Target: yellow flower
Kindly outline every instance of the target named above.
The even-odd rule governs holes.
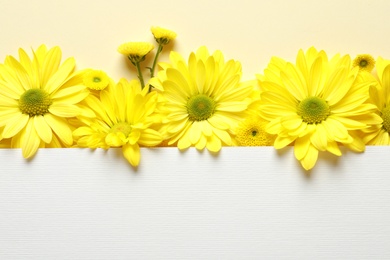
[[[118,52],[124,55],[130,59],[130,60],[134,65],[144,60],[146,55],[152,50],[153,50],[154,46],[150,43],[146,42],[129,42],[121,44],[118,48]]]
[[[5,63],[0,65],[0,73],[2,77],[0,81],[0,130],[2,126],[1,138],[10,138],[12,148],[22,148],[22,153],[25,158],[33,157],[39,147],[54,147],[69,146],[73,145],[72,130],[66,118],[70,118],[82,114],[91,116],[88,111],[84,111],[78,105],[89,93],[74,72],[75,62],[73,58],[69,58],[61,65],[61,51],[58,46],[48,50],[45,45],[41,45],[34,53],[34,58],[30,59],[23,49],[19,49],[20,62],[11,56],[7,56]]]
[[[377,61],[377,66],[378,82],[370,87],[370,103],[374,104],[377,108],[377,111],[375,115],[377,120],[375,123],[368,128],[362,130],[363,134],[363,139],[367,145],[390,145],[390,136],[389,138],[390,130],[390,60],[384,60],[383,58],[379,57]]]
[[[123,154],[132,166],[138,166],[140,159],[140,146],[155,146],[162,142],[161,134],[151,127],[159,118],[154,113],[157,103],[157,92],[148,93],[147,87],[142,90],[138,81],[134,80],[130,82],[123,79],[115,86],[110,86],[100,92],[100,99],[92,95],[86,98],[86,102],[89,106],[96,113],[96,118],[83,121],[85,125],[77,128],[73,133],[79,147],[99,148],[122,147]]]
[[[275,135],[268,134],[265,130],[265,128],[268,122],[258,116],[250,116],[240,123],[235,132],[236,132],[235,140],[236,140],[239,146],[272,146],[275,139]]]
[[[367,82],[357,83],[356,78],[358,74],[358,68],[351,70],[351,62],[350,57],[337,55],[328,61],[325,51],[318,52],[313,46],[305,54],[301,49],[298,54],[296,65],[278,60],[278,64],[270,64],[271,75],[280,75],[275,81],[273,76],[262,78],[259,83],[263,91],[261,95],[260,106],[260,115],[269,122],[266,128],[266,132],[278,135],[274,143],[275,148],[280,149],[293,143],[295,156],[306,170],[313,168],[317,160],[319,151],[327,151],[338,156],[342,155],[338,144],[346,146],[355,151],[362,152],[365,148],[363,141],[357,137],[355,130],[359,130],[374,122],[372,118],[375,107],[365,103],[369,86]]]
[[[357,55],[357,56],[353,61],[353,67],[359,67],[359,70],[364,71],[371,72],[375,66],[375,60],[371,55],[367,54],[359,54],[361,55]]]
[[[151,31],[155,39],[158,44],[164,45],[168,44],[171,40],[175,39],[177,35],[176,33],[170,30],[164,28],[158,27],[151,27]]]
[[[200,47],[196,53],[191,53],[187,65],[185,60],[177,52],[171,52],[170,56],[171,64],[161,64],[163,69],[159,72],[157,77],[151,79],[150,84],[160,91],[167,102],[160,113],[164,115],[162,131],[169,141],[168,145],[176,143],[179,149],[185,149],[194,145],[199,151],[206,147],[209,151],[218,152],[223,145],[232,145],[232,129],[235,129],[240,120],[246,116],[246,109],[252,101],[250,97],[253,87],[252,85],[240,83],[241,73],[241,64],[233,60],[225,61],[221,52],[217,51],[210,55],[206,47]]]
[[[93,69],[86,71],[84,75],[83,76],[83,84],[88,88],[92,90],[99,90],[99,91],[104,89],[112,82],[111,78],[109,78],[105,72],[100,70],[91,70]]]

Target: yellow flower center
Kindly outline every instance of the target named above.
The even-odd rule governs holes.
[[[383,127],[386,131],[390,133],[390,107],[386,107],[382,110],[381,114],[383,115],[381,115],[383,120]]]
[[[102,90],[106,88],[109,84],[109,78],[105,72],[97,70],[93,70],[88,72],[84,75],[83,80],[84,85],[90,89],[97,90]]]
[[[368,65],[368,61],[366,60],[361,60],[359,64],[360,67],[366,67]]]
[[[298,115],[302,116],[303,121],[309,124],[315,124],[320,123],[328,117],[330,113],[330,108],[326,101],[318,97],[308,97],[303,100],[298,104],[297,111]]]
[[[198,95],[193,96],[188,100],[187,105],[187,110],[189,117],[190,121],[201,121],[206,120],[212,116],[214,114],[216,106],[216,102],[213,99],[206,95],[202,94],[198,94]]]
[[[236,128],[235,132],[237,133],[235,138],[238,143],[238,145],[243,146],[265,146],[272,145],[275,138],[273,135],[269,134],[265,131],[265,127],[267,122],[258,117],[249,117]]]
[[[112,133],[116,133],[120,132],[124,134],[126,138],[131,133],[132,129],[131,125],[128,123],[124,122],[120,122],[111,127],[111,128],[109,132]]]
[[[19,100],[19,109],[20,109],[22,113],[27,114],[31,117],[38,115],[43,115],[48,112],[49,107],[52,103],[52,99],[50,99],[49,94],[43,90],[41,89],[30,89],[23,93]]]
[[[371,55],[367,54],[360,54],[362,55],[358,55],[353,61],[353,67],[359,67],[359,70],[362,70],[370,72],[372,71],[375,65],[375,60]]]

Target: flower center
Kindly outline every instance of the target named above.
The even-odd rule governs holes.
[[[116,133],[120,132],[124,134],[126,137],[131,133],[132,129],[131,125],[125,122],[120,122],[111,127],[111,128],[109,132],[112,133]]]
[[[109,78],[105,72],[97,70],[92,70],[84,74],[83,78],[83,82],[86,87],[93,90],[102,90],[106,88],[109,84]]]
[[[187,110],[189,117],[190,121],[201,121],[206,120],[212,116],[214,114],[216,106],[216,102],[211,98],[206,95],[202,94],[198,94],[198,95],[193,96],[188,100],[187,105]]]
[[[254,138],[257,134],[257,130],[252,130],[251,136],[252,135]]]
[[[93,80],[93,82],[97,83],[101,82],[101,79],[98,77],[94,77]]]
[[[298,105],[297,110],[298,115],[302,116],[303,121],[309,124],[315,124],[320,123],[328,117],[330,113],[330,109],[328,103],[327,105],[326,101],[320,98],[316,97],[308,97],[300,102]]]
[[[22,113],[27,114],[31,117],[38,115],[43,115],[48,112],[49,107],[52,103],[52,99],[50,99],[49,94],[43,90],[41,89],[30,89],[23,93],[19,100],[19,109],[20,109]]]
[[[390,133],[390,107],[386,107],[382,110],[381,114],[382,114],[383,123],[383,127],[386,131]]]
[[[359,66],[362,67],[366,67],[368,65],[368,61],[366,60],[362,60],[359,62]]]

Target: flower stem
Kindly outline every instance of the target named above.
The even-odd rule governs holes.
[[[140,62],[136,62],[135,65],[137,69],[138,77],[141,84],[142,90],[145,86],[143,76],[141,72],[140,66]]]
[[[156,66],[159,54],[162,52],[163,46],[162,44],[159,44],[158,49],[155,56],[153,63],[151,70],[150,68],[151,77],[154,77],[155,66]]]

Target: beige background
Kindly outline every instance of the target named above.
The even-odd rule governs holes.
[[[154,25],[169,28],[177,32],[178,37],[173,48],[186,56],[200,46],[205,44],[211,50],[221,49],[227,58],[240,60],[243,64],[244,78],[252,78],[255,73],[262,72],[273,54],[294,62],[298,49],[313,46],[325,50],[331,55],[338,53],[355,55],[359,53],[369,53],[376,57],[380,55],[390,58],[389,18],[390,2],[386,0],[369,1],[365,0],[342,0],[314,1],[306,0],[286,1],[282,0],[266,1],[244,0],[239,1],[205,0],[190,1],[166,0],[157,1],[153,0],[120,0],[104,1],[100,0],[20,1],[0,0],[1,25],[0,42],[0,61],[8,54],[16,55],[18,47],[35,48],[43,42],[49,46],[59,45],[63,49],[64,57],[74,56],[80,68],[91,67],[105,70],[117,80],[121,77],[134,78],[134,74],[130,72],[123,57],[115,51],[118,45],[126,41],[153,41],[149,28]]]

